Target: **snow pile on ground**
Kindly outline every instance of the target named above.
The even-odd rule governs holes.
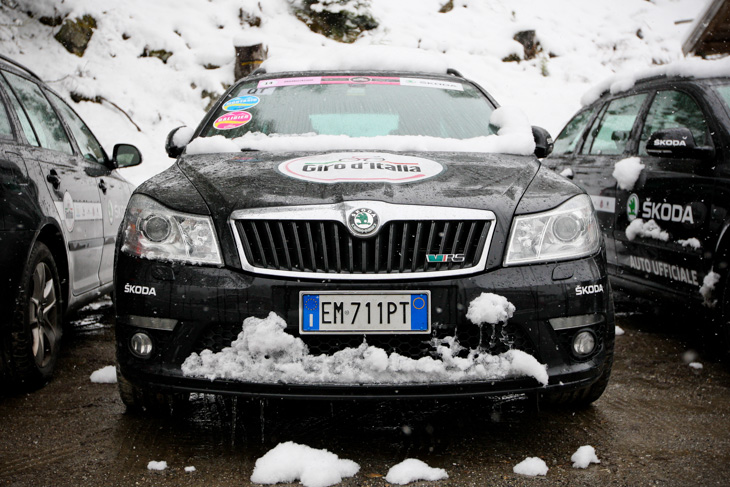
[[[691,362],[687,365],[692,368],[696,370],[700,370],[703,369],[703,364],[699,362]]]
[[[648,238],[652,238],[663,241],[668,241],[669,237],[668,233],[662,230],[658,224],[653,219],[645,222],[641,219],[637,218],[628,225],[625,231],[627,237],[629,241],[633,241],[638,236]]]
[[[542,476],[546,475],[549,469],[544,461],[537,457],[529,457],[513,467],[513,472],[519,474],[529,476]]]
[[[514,305],[508,301],[505,297],[491,293],[482,293],[480,296],[470,302],[466,316],[472,323],[479,324],[487,323],[491,324],[495,324],[506,321],[513,316],[513,314],[516,309]]]
[[[161,471],[167,469],[168,466],[166,461],[150,461],[147,466],[147,469],[153,471]]]
[[[184,471],[188,473],[191,473],[196,471],[196,467],[194,466],[186,466],[185,468],[184,466]]]
[[[625,334],[625,332],[622,328],[617,325],[615,327],[615,334],[616,336],[620,336]]]
[[[117,379],[116,368],[114,365],[109,365],[93,372],[90,376],[90,381],[94,383],[117,383]]]
[[[497,356],[472,350],[466,358],[455,356],[462,348],[453,337],[432,341],[437,357],[423,357],[417,360],[394,353],[389,354],[381,348],[369,345],[365,342],[356,348],[346,348],[331,355],[310,356],[304,341],[285,332],[286,322],[272,311],[266,319],[251,317],[244,321],[242,331],[230,346],[217,353],[207,350],[192,354],[181,364],[184,376],[263,383],[350,384],[412,384],[499,380],[530,375],[545,385],[548,380],[546,367],[529,354],[519,350],[510,350]]]
[[[278,445],[256,461],[250,480],[255,483],[261,484],[292,483],[298,480],[306,487],[325,487],[340,483],[343,478],[355,476],[360,468],[358,464],[350,460],[341,459],[336,455],[326,450],[314,449],[308,446],[290,442],[286,442]]]
[[[448,475],[445,469],[431,467],[423,461],[414,458],[410,458],[390,468],[385,478],[386,481],[392,484],[404,485],[419,480],[435,481],[440,480],[447,479]]]
[[[426,151],[506,153],[521,155],[528,155],[534,153],[535,145],[531,127],[527,118],[520,109],[513,107],[500,107],[491,114],[490,122],[499,128],[498,134],[468,139],[454,139],[424,136],[392,136],[352,137],[345,135],[330,135],[304,134],[293,136],[268,135],[261,133],[249,133],[234,139],[228,139],[221,135],[194,139],[187,147],[186,152],[191,154],[237,152],[243,149],[250,150],[277,151],[301,151],[356,150]]]
[[[612,175],[618,183],[618,185],[621,189],[629,191],[633,189],[635,184],[639,177],[641,172],[645,166],[641,161],[639,157],[631,157],[629,158],[623,159],[615,163]]]
[[[268,70],[277,70],[276,59],[299,59],[308,68],[324,62],[340,66],[372,60],[352,54],[362,46],[377,46],[383,50],[375,59],[383,68],[399,67],[401,56],[389,49],[417,49],[430,59],[412,58],[410,68],[442,71],[446,64],[483,85],[501,104],[521,106],[533,124],[547,128],[554,136],[580,106],[580,94],[617,71],[634,72],[656,64],[665,64],[682,59],[681,42],[691,26],[674,21],[696,17],[706,2],[694,0],[622,0],[582,2],[571,0],[515,0],[508,3],[477,0],[454,0],[452,10],[439,14],[446,0],[371,0],[371,13],[380,26],[361,35],[353,45],[343,45],[313,32],[292,13],[290,0],[212,0],[204,3],[198,0],[127,0],[120,2],[89,0],[40,1],[17,0],[0,5],[0,47],[3,53],[28,66],[67,100],[71,94],[87,100],[72,104],[94,131],[108,152],[118,142],[134,143],[143,151],[144,163],[121,173],[138,183],[173,163],[164,150],[165,135],[179,125],[195,126],[202,119],[206,106],[234,81],[235,45],[262,42],[269,48]],[[91,14],[98,24],[82,57],[70,53],[52,37],[62,28],[39,23],[40,17],[73,19]],[[525,49],[513,36],[533,29],[540,46],[534,58],[525,60]],[[705,64],[688,67],[695,75]],[[315,54],[324,47],[326,55]]]
[[[713,292],[717,283],[720,281],[720,275],[712,270],[703,278],[703,283],[699,290],[699,291],[703,298],[703,304],[708,307],[711,308],[715,307],[717,303],[717,299],[713,299]]]
[[[600,463],[600,461],[596,455],[594,447],[588,445],[584,445],[579,448],[571,457],[571,461],[573,462],[573,468],[579,468],[584,469],[588,467],[591,463]]]
[[[690,239],[679,240],[675,241],[684,247],[688,247],[687,246],[691,247],[695,249],[700,249],[701,247],[701,242],[696,238],[688,238]]]

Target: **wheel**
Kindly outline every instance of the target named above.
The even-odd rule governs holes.
[[[189,404],[189,394],[183,393],[177,393],[171,394],[149,391],[145,390],[134,385],[123,376],[117,366],[117,378],[120,397],[127,408],[127,411],[136,413],[161,416],[177,416],[182,415],[188,410]]]
[[[10,327],[8,368],[11,383],[27,389],[37,387],[48,381],[52,375],[59,353],[59,347],[62,331],[63,305],[59,278],[54,258],[47,246],[37,241],[32,250],[28,262],[21,276],[20,289]]]

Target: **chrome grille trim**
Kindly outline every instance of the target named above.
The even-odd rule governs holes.
[[[484,270],[495,227],[496,216],[492,211],[463,208],[429,206],[399,205],[376,201],[349,201],[335,204],[257,208],[233,211],[230,216],[229,224],[235,240],[243,270],[258,275],[335,280],[409,280],[472,274]],[[424,263],[423,270],[417,271],[415,257],[420,243],[427,239],[428,248],[433,248],[438,221],[481,221],[487,223],[487,234],[480,251],[479,261],[469,267],[427,271],[428,263]],[[276,267],[286,266],[287,270],[253,266],[245,255],[253,255],[251,247],[239,230],[238,222],[251,220],[265,223],[266,232],[255,231],[256,245],[263,239],[273,246],[273,232],[278,232],[281,239],[286,240],[285,222],[290,222],[296,252],[290,256],[288,248],[283,251],[286,262],[275,263]],[[333,225],[334,242],[325,239],[325,223],[336,222],[347,228],[348,217],[351,212],[360,208],[370,208],[378,214],[381,223],[376,233],[365,238],[358,237],[345,230],[346,249],[341,249],[338,225]],[[368,241],[367,245],[388,246],[387,262],[379,262],[379,252],[375,252],[375,268],[387,268],[387,272],[364,274],[361,269],[368,267],[365,259],[361,257],[357,270],[353,245],[354,240]],[[401,239],[396,244],[392,222],[403,222],[409,234],[415,229],[414,249],[410,265],[406,266],[407,256],[402,252],[399,258],[393,258],[393,248],[404,244]],[[452,252],[460,240],[466,240],[468,249],[474,238],[482,238],[474,230],[475,226],[457,223],[454,244],[451,248],[444,248],[445,243],[441,241],[439,253]],[[334,246],[335,263],[328,260],[326,251],[324,257],[324,271],[295,270],[293,266],[295,261],[302,270],[316,267],[314,240],[320,241],[324,250],[330,245]],[[303,254],[299,234],[296,230],[296,221],[303,221],[310,251]],[[361,249],[363,257],[367,254],[364,244]],[[265,222],[277,222],[275,226]]]

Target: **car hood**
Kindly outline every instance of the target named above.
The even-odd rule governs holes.
[[[395,204],[449,206],[491,210],[500,216],[510,219],[526,189],[541,166],[534,157],[476,153],[420,153],[388,152],[289,153],[245,152],[241,154],[208,154],[183,156],[177,164],[206,202],[215,218],[236,210],[279,206],[323,204],[359,200],[376,200]]]

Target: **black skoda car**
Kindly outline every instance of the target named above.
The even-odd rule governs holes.
[[[728,263],[730,246],[730,78],[710,61],[689,71],[680,65],[677,69],[687,71],[686,76],[670,76],[659,73],[638,80],[633,85],[611,86],[611,80],[596,89],[594,98],[570,120],[555,142],[555,151],[545,162],[584,188],[592,198],[607,245],[608,268],[614,288],[636,300],[642,298],[661,305],[680,303],[696,317],[709,319],[698,319],[715,342],[730,350]],[[702,78],[691,72],[716,76]]]
[[[115,279],[117,298],[116,338],[121,398],[133,409],[165,408],[192,392],[241,395],[250,397],[337,398],[451,397],[523,393],[556,403],[588,404],[600,397],[607,385],[613,359],[614,321],[605,266],[605,251],[590,199],[582,190],[538,162],[551,150],[548,134],[496,102],[477,85],[452,70],[439,74],[404,72],[258,72],[231,87],[196,129],[178,128],[168,136],[168,154],[179,159],[172,167],[138,187],[129,202],[118,243]]]
[[[112,291],[115,240],[133,187],[116,169],[139,164],[142,157],[134,146],[117,144],[110,159],[86,124],[62,98],[51,90],[33,72],[0,54],[0,274],[3,283],[0,298],[0,379],[5,383],[28,389],[42,384],[50,378],[58,357],[64,317],[67,313]]]

